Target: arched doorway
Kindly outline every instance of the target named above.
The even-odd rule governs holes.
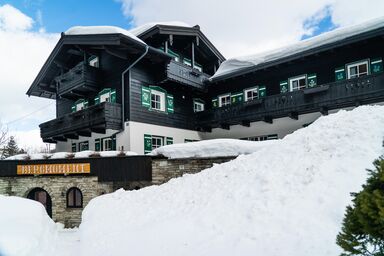
[[[44,205],[49,216],[52,217],[52,203],[50,195],[49,196],[48,192],[41,188],[34,188],[28,193],[27,198],[30,199],[37,201]]]

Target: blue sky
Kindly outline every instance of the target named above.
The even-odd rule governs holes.
[[[29,16],[35,20],[35,24],[34,29],[45,28],[47,32],[61,32],[66,30],[70,27],[77,25],[110,25],[128,28],[132,27],[130,18],[123,15],[121,4],[120,2],[112,0],[65,0],[61,1],[53,0],[0,0],[0,5],[6,4],[10,4]]]

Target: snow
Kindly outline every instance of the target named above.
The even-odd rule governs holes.
[[[68,152],[58,152],[51,154],[40,153],[32,154],[21,154],[9,157],[3,160],[32,160],[53,159],[57,159],[78,158],[88,158],[93,156],[106,157],[110,157],[121,156],[122,152],[126,156],[131,156],[138,155],[137,153],[130,151],[92,151],[88,150],[86,151],[82,151],[74,153]]]
[[[384,17],[381,17],[356,25],[337,29],[299,42],[285,47],[253,55],[245,56],[229,59],[223,62],[215,74],[209,79],[217,79],[222,76],[232,73],[239,70],[257,66],[283,58],[315,48],[337,42],[350,37],[384,27]]]
[[[242,155],[232,161],[212,167],[194,175],[186,175],[159,186],[146,187],[138,191],[127,191],[121,190],[92,199],[83,212],[82,223],[79,230],[80,234],[82,255],[123,255],[127,252],[133,255],[165,255],[169,256],[210,255],[240,255],[244,256],[261,254],[267,256],[278,255],[293,256],[322,255],[338,255],[342,252],[334,242],[340,228],[345,208],[351,201],[350,192],[359,191],[366,178],[366,168],[372,168],[372,161],[383,154],[384,120],[384,106],[363,106],[351,111],[342,111],[319,119],[311,125],[270,144],[266,144],[248,155]]]
[[[129,151],[100,151],[102,152],[97,152],[99,153],[101,157],[110,157],[121,156],[124,152],[124,155],[129,156],[139,155],[135,152]]]
[[[4,159],[5,160],[24,160],[28,158],[30,156],[27,154],[20,154],[12,156],[11,156]]]
[[[0,217],[0,255],[7,256],[51,255],[55,255],[54,248],[51,246],[55,243],[57,235],[57,228],[55,224],[46,213],[45,209],[42,204],[32,200],[17,197],[0,195]]]
[[[168,158],[181,158],[204,157],[218,157],[237,156],[241,154],[248,154],[253,153],[262,149],[266,146],[278,142],[274,140],[258,142],[239,140],[233,139],[215,139],[213,140],[207,140],[182,144],[176,144],[164,146],[156,149],[151,152],[151,155],[159,155],[164,156]]]
[[[66,35],[85,35],[106,34],[122,34],[126,36],[143,44],[145,44],[144,42],[129,31],[119,27],[111,26],[74,26],[63,33]]]
[[[160,25],[171,26],[184,27],[191,28],[192,26],[186,23],[179,21],[166,21],[164,22],[153,22],[147,23],[137,27],[130,30],[129,30],[133,35],[138,36],[149,30],[155,26]]]
[[[66,152],[55,152],[57,153],[53,153],[50,158],[51,159],[63,159],[68,158],[68,156],[72,155],[72,153]]]

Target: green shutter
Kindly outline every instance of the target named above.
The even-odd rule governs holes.
[[[259,86],[258,93],[258,97],[261,98],[265,98],[267,96],[266,91],[266,86]]]
[[[236,104],[242,102],[243,102],[243,92],[241,92],[237,93],[231,94],[231,104]]]
[[[374,58],[376,59],[372,59],[370,65],[371,63],[371,72],[372,74],[379,73],[383,72],[383,66],[382,59],[380,58]]]
[[[96,139],[95,142],[95,151],[100,151],[101,149],[100,145],[101,145],[100,139]]]
[[[172,145],[173,143],[173,138],[171,137],[166,137],[166,145]]]
[[[216,98],[214,99],[212,99],[212,108],[217,108],[218,106],[218,99]]]
[[[340,68],[336,68],[335,71],[335,81],[339,81],[347,79],[346,78],[345,68],[343,67],[338,67]]]
[[[285,93],[289,92],[288,81],[281,81],[280,84],[280,93]]]
[[[71,110],[72,112],[76,112],[76,105],[72,105],[71,108]]]
[[[150,89],[148,87],[142,86],[142,93],[141,98],[142,102],[142,106],[149,108],[150,106],[151,96]]]
[[[96,96],[94,99],[95,105],[99,104],[100,103],[100,99],[99,96]]]
[[[111,89],[110,95],[110,99],[111,97],[110,102],[115,103],[116,101],[116,91],[114,88],[112,91]]]
[[[144,153],[147,154],[145,153],[150,153],[152,150],[152,139],[151,135],[145,134],[144,135]]]
[[[166,104],[167,104],[166,108],[168,113],[173,113],[174,111],[174,100],[173,95],[167,94],[166,99]]]
[[[84,100],[84,108],[86,108],[90,105],[89,104],[88,100]]]
[[[315,74],[309,74],[307,77],[307,81],[309,89],[310,88],[315,87],[317,84],[317,75]]]

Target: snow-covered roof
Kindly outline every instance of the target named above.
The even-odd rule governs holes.
[[[113,157],[125,155],[126,156],[131,156],[138,155],[137,153],[130,151],[93,151],[87,150],[89,151],[82,151],[74,153],[68,152],[58,152],[51,154],[40,153],[32,154],[21,154],[9,157],[3,160],[33,160],[52,159],[56,159],[79,158],[87,158],[95,156],[106,157]]]
[[[174,26],[181,27],[191,28],[192,26],[186,23],[179,21],[167,21],[163,22],[153,22],[147,23],[137,27],[130,30],[128,31],[131,33],[136,36],[140,36],[139,35],[144,33],[149,30],[158,25],[170,26]]]
[[[263,64],[294,55],[298,53],[340,41],[347,38],[366,32],[372,31],[379,28],[384,27],[384,17],[368,20],[367,22],[347,27],[341,28],[298,42],[285,47],[280,48],[252,55],[243,56],[230,59],[227,60],[222,63],[217,71],[210,79],[216,79],[225,75],[227,75],[246,68],[256,67]]]
[[[144,42],[129,31],[119,27],[113,26],[74,26],[63,33],[66,35],[85,35],[106,34],[122,34],[126,36],[143,44],[145,44]]]

